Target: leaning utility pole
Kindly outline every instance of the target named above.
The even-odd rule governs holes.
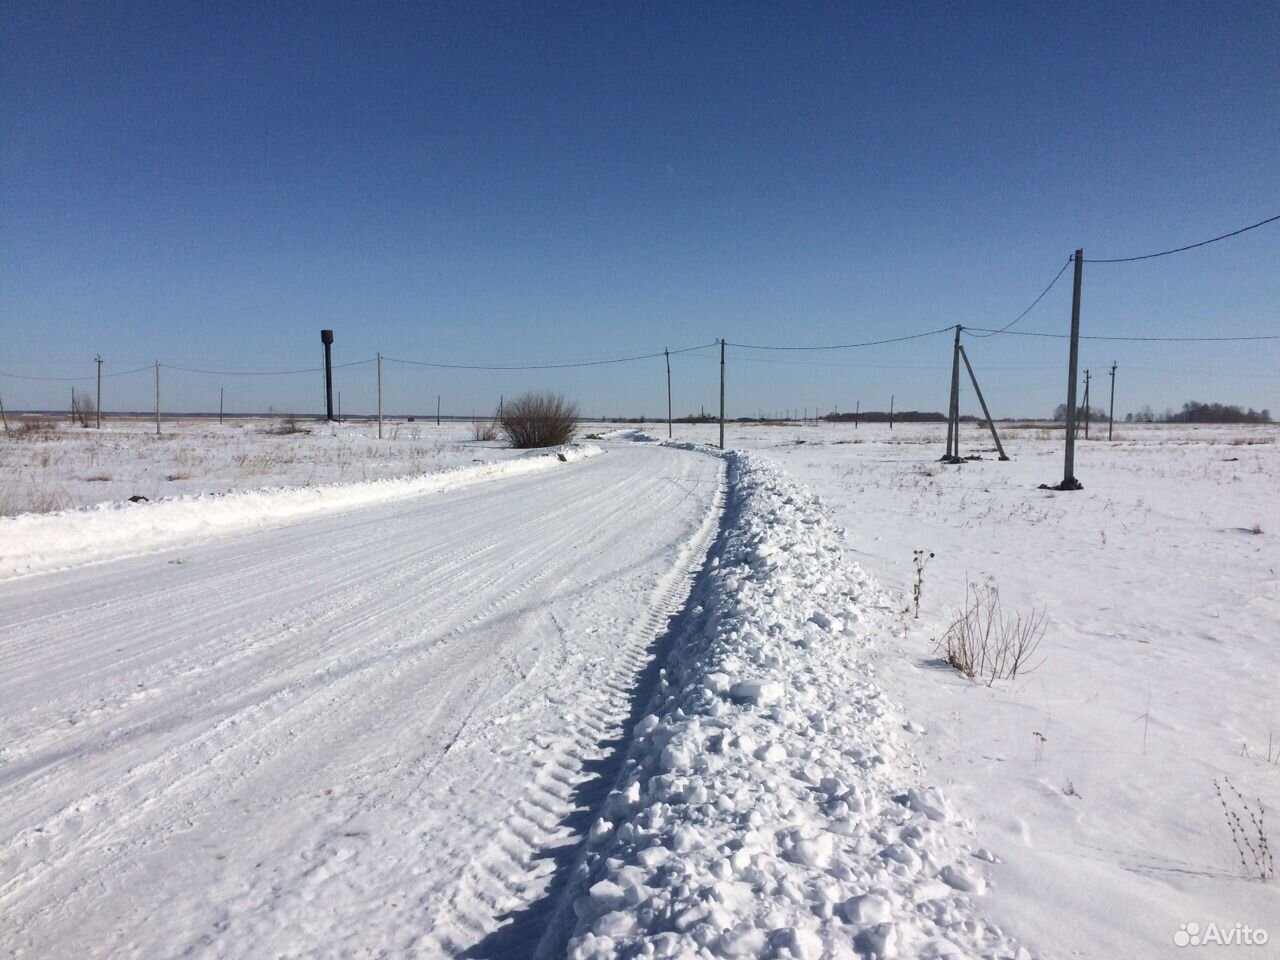
[[[977,397],[995,443],[1001,462],[1009,459],[1004,450],[993,420],[991,416],[972,366],[962,344],[958,349],[969,375]]]
[[[95,356],[95,361],[97,365],[97,391],[96,414],[96,428],[101,429],[101,390],[102,368],[103,361],[100,354]]]
[[[725,341],[722,337],[720,341],[720,405],[719,428],[719,446],[722,451],[724,448],[724,425],[725,403]]]
[[[1108,441],[1112,441],[1112,435],[1114,420],[1115,377],[1117,365],[1114,361],[1110,371],[1111,382],[1110,391],[1110,399],[1108,429]]]
[[[1075,422],[1076,418],[1076,397],[1083,255],[1083,249],[1076,249],[1075,257],[1069,362],[1065,442],[1065,460],[1063,481],[1055,488],[1061,490],[1078,490],[1083,488],[1074,475]]]

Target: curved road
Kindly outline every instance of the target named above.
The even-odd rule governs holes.
[[[651,445],[619,444],[598,457],[550,470],[302,522],[275,530],[0,584],[0,953],[23,957],[518,956],[531,941],[589,823],[584,811],[618,744],[655,640],[682,603],[717,525],[723,482],[721,462],[713,457]]]

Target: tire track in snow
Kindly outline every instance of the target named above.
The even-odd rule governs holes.
[[[492,930],[494,916],[510,917],[545,897],[542,919],[550,923],[556,913],[556,891],[547,889],[554,867],[544,862],[549,851],[560,851],[559,861],[571,865],[585,836],[565,821],[575,818],[588,823],[590,808],[575,806],[574,797],[592,776],[583,771],[589,762],[602,760],[623,737],[625,723],[636,699],[647,699],[648,691],[637,688],[637,681],[654,656],[654,646],[685,603],[719,524],[725,498],[724,471],[720,469],[712,508],[692,538],[685,544],[675,564],[652,589],[644,616],[626,634],[616,653],[613,668],[580,698],[566,720],[579,720],[567,736],[551,744],[524,794],[514,803],[511,814],[473,857],[460,882],[443,902],[434,905],[428,922],[430,930],[423,945],[428,954],[484,956],[488,948],[476,942]],[[538,937],[516,946],[498,932],[492,940],[506,944],[496,956],[532,955]],[[600,783],[601,800],[607,783]]]

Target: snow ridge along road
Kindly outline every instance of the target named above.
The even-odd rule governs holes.
[[[590,460],[198,544],[5,581],[0,591],[0,953],[22,957],[192,957],[477,955],[503,935],[515,956],[540,929],[578,856],[592,802],[616,779],[626,721],[645,694],[645,669],[668,616],[680,607],[719,521],[725,468],[719,458],[647,444],[621,444]]]
[[[649,713],[638,722],[623,773],[589,832],[590,852],[578,866],[569,894],[577,921],[567,948],[571,960],[629,957],[917,958],[1026,957],[1031,955],[985,918],[975,898],[985,890],[992,854],[972,844],[972,829],[926,779],[913,742],[925,729],[907,721],[875,682],[874,640],[888,635],[902,610],[846,555],[842,539],[821,502],[769,460],[733,451],[726,455],[730,478],[724,530],[695,588]]]

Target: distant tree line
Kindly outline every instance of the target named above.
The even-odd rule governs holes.
[[[1082,421],[1087,418],[1092,422],[1105,422],[1109,419],[1107,411],[1090,405],[1088,409],[1082,404],[1077,407],[1076,420]],[[1067,403],[1061,403],[1054,409],[1053,421],[1065,422],[1068,409]]]
[[[891,419],[895,422],[947,422],[946,413],[934,411],[893,411],[892,416],[886,411],[865,411],[857,413],[829,413],[820,418],[829,422],[887,422]],[[976,417],[969,415],[963,415],[961,421],[976,421]]]
[[[1156,414],[1150,406],[1144,406],[1136,413],[1128,413],[1125,418],[1126,422],[1220,423],[1271,423],[1272,419],[1269,409],[1258,411],[1252,408],[1245,409],[1235,405],[1190,401],[1184,404],[1180,413],[1169,408],[1162,414]]]

